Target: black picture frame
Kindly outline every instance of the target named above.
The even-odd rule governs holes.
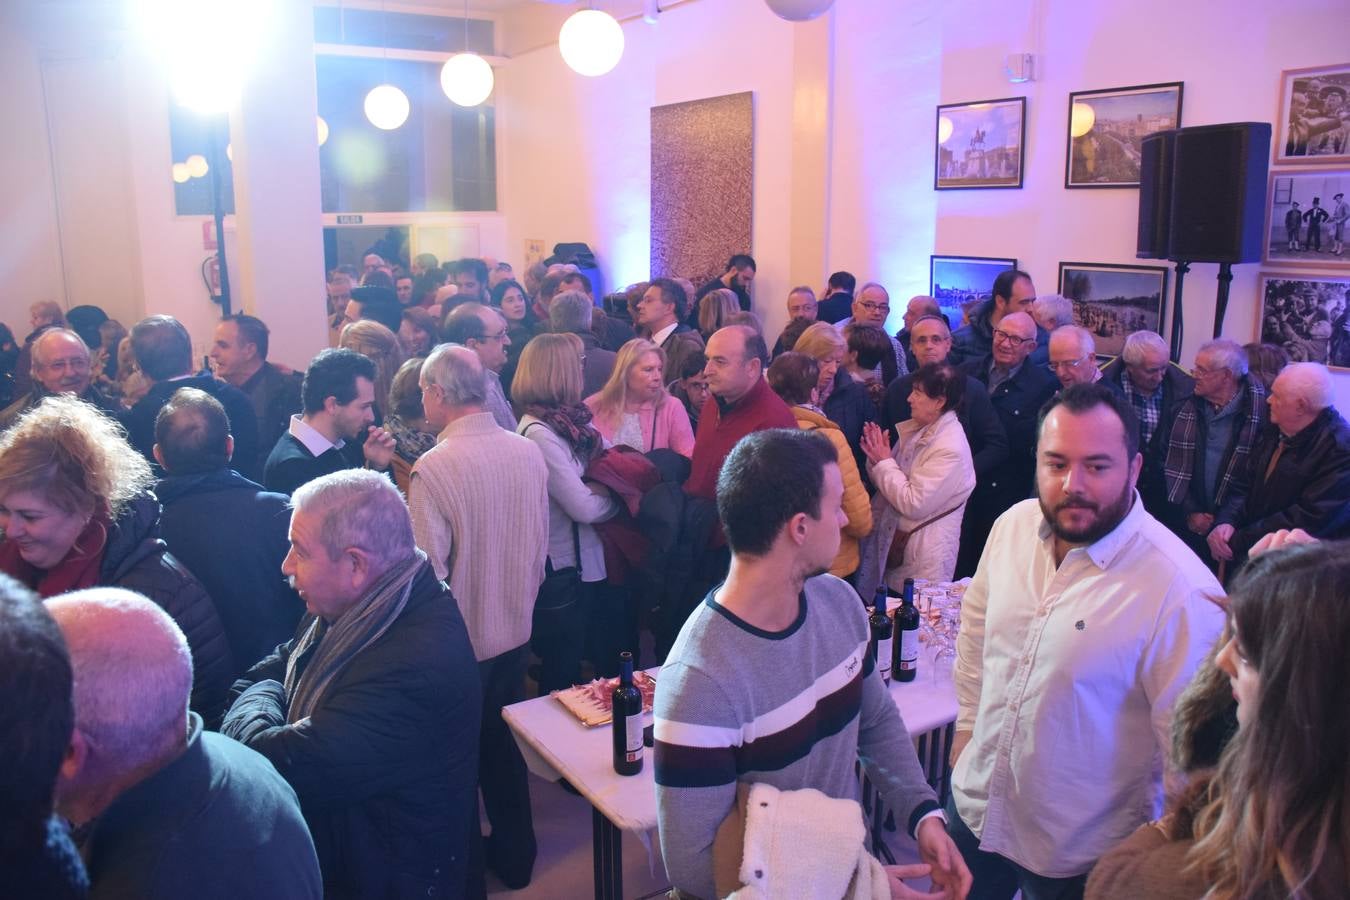
[[[1119,355],[1126,336],[1133,331],[1152,330],[1162,335],[1169,269],[1164,266],[1079,262],[1059,262],[1058,292],[1072,303],[1074,310],[1074,323],[1092,332],[1097,345],[1097,357],[1101,359]],[[1069,279],[1080,275],[1087,276],[1094,274],[1113,277],[1099,279],[1098,293],[1108,293],[1123,289],[1127,293],[1093,298],[1094,286],[1090,278],[1085,286]],[[1128,292],[1155,289],[1143,294],[1132,294]],[[1138,282],[1135,287],[1121,287],[1133,281]],[[1134,301],[1149,297],[1143,305]]]
[[[1140,181],[1139,142],[1149,133],[1181,127],[1184,83],[1180,81],[1070,92],[1066,128],[1065,189],[1109,189],[1138,188]],[[1093,113],[1093,122],[1083,135],[1075,137],[1075,107],[1080,104]],[[1090,167],[1102,166],[1101,179],[1088,177]],[[1097,120],[1097,109],[1111,112],[1116,117]],[[1157,109],[1165,102],[1170,105],[1162,110]]]
[[[1019,189],[1023,187],[1026,143],[1026,96],[939,105],[936,110],[934,190],[991,189]],[[992,148],[984,146],[990,129],[1015,132],[1016,146],[1010,146],[1006,138],[1002,147]],[[966,141],[965,158],[957,161],[955,147],[964,137]],[[1016,161],[1014,172],[1007,172],[1014,156]],[[980,170],[975,174],[967,174],[973,165]],[[1010,113],[1016,117],[1013,121],[1007,120]],[[1000,174],[989,174],[992,167]],[[943,146],[952,141],[953,147]]]
[[[973,300],[983,300],[992,297],[993,280],[1002,271],[1017,268],[1017,259],[993,257],[935,254],[930,256],[930,272],[929,295],[938,302],[952,329],[959,327],[962,315],[962,305]],[[945,288],[939,277],[951,279]],[[949,272],[939,273],[939,266],[947,267]]]

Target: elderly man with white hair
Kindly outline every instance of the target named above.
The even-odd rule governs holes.
[[[1315,538],[1338,538],[1350,535],[1350,426],[1333,406],[1331,376],[1324,365],[1306,362],[1288,365],[1274,381],[1268,398],[1270,426],[1260,435],[1248,459],[1243,478],[1235,484],[1215,517],[1216,523],[1208,535],[1208,545],[1216,561],[1231,561],[1230,571],[1247,556],[1250,549],[1264,534],[1283,529],[1300,528]]]
[[[415,538],[439,578],[447,580],[463,614],[478,664],[483,694],[478,779],[492,833],[486,844],[486,862],[508,887],[520,889],[530,882],[537,846],[533,831],[527,773],[523,758],[501,715],[501,708],[524,699],[534,601],[543,580],[549,531],[548,470],[541,449],[532,441],[500,427],[486,408],[485,371],[477,353],[457,344],[442,344],[433,350],[421,367],[422,402],[427,423],[439,431],[436,445],[419,459],[412,471],[409,500]]]
[[[1095,359],[1095,341],[1089,330],[1070,324],[1055,328],[1050,335],[1048,347],[1049,355],[1048,368],[1059,380],[1063,389],[1081,383],[1094,383],[1103,377]]]
[[[170,900],[198,895],[207,889],[212,896],[320,898],[323,894],[317,857],[295,793],[263,756],[221,735],[204,731],[201,718],[187,709],[193,667],[187,640],[172,618],[149,599],[119,588],[94,588],[54,597],[46,603],[67,644],[74,681],[75,725],[56,785],[56,809],[76,826],[91,882],[91,897],[129,897]]]
[[[1268,422],[1266,393],[1261,381],[1249,375],[1248,359],[1243,347],[1233,340],[1220,338],[1206,342],[1198,350],[1192,372],[1195,382],[1195,394],[1180,404],[1170,432],[1164,464],[1164,476],[1168,502],[1167,517],[1161,520],[1189,545],[1201,559],[1213,562],[1206,543],[1217,513],[1244,472],[1250,452]]]
[[[23,413],[35,406],[45,397],[56,394],[72,394],[111,414],[117,411],[116,404],[103,395],[91,381],[91,352],[77,333],[64,327],[48,327],[31,344],[31,389],[15,399],[13,403],[0,412],[0,429],[8,427]]]
[[[1040,328],[1047,332],[1053,333],[1056,329],[1073,324],[1074,320],[1072,302],[1063,296],[1058,294],[1038,296],[1033,302],[1029,311]]]
[[[1138,490],[1147,510],[1158,519],[1166,521],[1168,513],[1167,491],[1162,471],[1171,429],[1181,403],[1194,393],[1195,383],[1191,376],[1170,361],[1170,350],[1163,338],[1156,332],[1136,331],[1127,336],[1120,356],[1102,368],[1102,382],[1130,402],[1138,420],[1140,433],[1139,449],[1143,459],[1143,468],[1138,481]]]
[[[464,893],[470,821],[475,815],[480,692],[473,650],[456,602],[414,540],[411,520],[401,495],[385,476],[368,470],[344,470],[312,480],[294,492],[289,553],[280,569],[296,588],[311,615],[302,620],[295,637],[244,675],[221,731],[263,754],[294,788],[316,843],[326,897],[460,896]]]
[[[577,335],[583,343],[583,397],[590,396],[600,390],[608,380],[615,364],[617,354],[600,346],[598,338],[592,330],[594,306],[590,298],[580,291],[568,290],[555,295],[549,308],[550,330],[554,333],[571,333]]]

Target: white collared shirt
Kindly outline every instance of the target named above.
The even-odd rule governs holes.
[[[294,437],[316,458],[330,449],[339,449],[345,445],[345,441],[341,438],[335,443],[328,440],[325,436],[303,420],[301,415],[292,415],[289,427],[289,433]]]
[[[653,333],[651,340],[659,347],[663,345],[665,340],[675,331],[679,324],[678,320]]]
[[[1132,508],[1116,529],[1090,546],[1072,549],[1056,569],[1053,538],[1036,499],[1020,502],[997,520],[963,603],[954,679],[960,707],[957,730],[973,730],[973,737],[957,763],[952,779],[955,807],[985,849],[1046,877],[1069,877],[1086,872],[1102,854],[1162,811],[1163,758],[1170,741],[1171,706],[1221,632],[1225,615],[1213,601],[1224,595],[1214,576],[1184,543],[1145,511],[1136,492]]]

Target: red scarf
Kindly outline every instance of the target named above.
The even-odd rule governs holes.
[[[97,584],[108,536],[108,524],[102,516],[94,516],[80,533],[64,558],[52,568],[45,570],[35,567],[21,557],[17,543],[6,540],[0,544],[0,570],[22,582],[45,598],[72,591],[92,587]]]

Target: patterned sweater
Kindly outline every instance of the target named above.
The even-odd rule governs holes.
[[[715,589],[685,624],[658,679],[655,703],[655,773],[662,854],[673,886],[701,898],[713,898],[712,846],[717,828],[736,802],[736,782],[763,782],[785,791],[813,787],[834,798],[859,799],[859,781],[853,765],[860,757],[870,778],[912,833],[921,818],[938,808],[934,794],[927,784],[908,733],[893,701],[867,655],[869,631],[865,612],[850,586],[830,575],[809,579],[801,593],[799,617],[784,631],[772,633],[753,627],[718,604]]]

